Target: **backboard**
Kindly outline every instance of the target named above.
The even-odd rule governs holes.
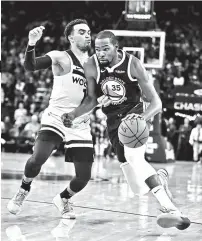
[[[159,31],[140,31],[120,30],[108,30],[114,33],[117,37],[119,41],[120,48],[121,48],[129,53],[134,55],[139,58],[147,69],[154,68],[163,68],[165,49],[165,32]]]

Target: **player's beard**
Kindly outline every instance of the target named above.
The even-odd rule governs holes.
[[[109,67],[110,63],[108,60],[106,62],[102,63],[98,60],[101,68]]]
[[[78,44],[77,43],[77,48],[82,52],[88,52],[91,48],[91,44],[87,44],[82,46]]]

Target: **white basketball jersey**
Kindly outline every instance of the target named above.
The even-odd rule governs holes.
[[[65,75],[61,76],[54,76],[52,92],[51,95],[48,109],[54,110],[55,112],[62,113],[67,113],[71,111],[75,108],[80,105],[80,104],[84,98],[86,91],[86,79],[85,77],[83,68],[78,60],[71,50],[67,50],[69,51],[66,51],[70,58],[71,62],[71,69],[69,73]]]

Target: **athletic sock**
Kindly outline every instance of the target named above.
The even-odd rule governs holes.
[[[31,188],[31,185],[32,181],[28,182],[27,182],[23,179],[21,184],[21,188],[29,192]]]
[[[72,197],[75,193],[76,192],[73,192],[68,186],[64,191],[60,193],[60,197],[65,201],[66,201]]]
[[[125,155],[126,159],[129,163],[133,169],[134,173],[135,176],[136,174],[137,179],[144,180],[143,182],[145,182],[153,194],[160,204],[162,206],[167,209],[176,210],[178,210],[172,202],[168,196],[163,186],[162,185],[157,173],[156,172],[154,168],[144,159],[144,155],[146,147],[142,146],[138,148],[129,148],[124,146]]]
[[[161,185],[159,186],[158,186],[152,189],[151,191],[158,201],[162,207],[164,207],[169,210],[178,210],[177,208],[172,202],[168,196],[163,186]]]
[[[168,196],[164,188],[161,184],[159,177],[157,174],[156,174],[149,177],[145,180],[145,182],[150,189],[153,194],[156,198],[160,204],[162,206],[166,208],[166,209],[177,210],[177,209]]]

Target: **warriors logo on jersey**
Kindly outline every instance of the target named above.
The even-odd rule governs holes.
[[[120,104],[126,100],[127,100],[127,97],[125,96],[126,92],[125,85],[124,81],[119,78],[110,76],[112,77],[107,77],[103,80],[102,80],[101,84],[101,88],[104,94],[109,97],[110,100],[112,100],[112,104],[115,105]]]
[[[126,111],[138,103],[139,103],[141,94],[140,87],[139,87],[137,79],[133,78],[130,73],[131,62],[132,60],[132,55],[130,55],[124,51],[118,50],[122,58],[117,64],[111,67],[107,67],[103,68],[100,64],[95,54],[94,57],[95,63],[97,67],[97,96],[99,97],[103,95],[103,94],[109,97],[112,102],[109,106],[103,107],[103,111],[106,115],[114,113],[121,113]]]

